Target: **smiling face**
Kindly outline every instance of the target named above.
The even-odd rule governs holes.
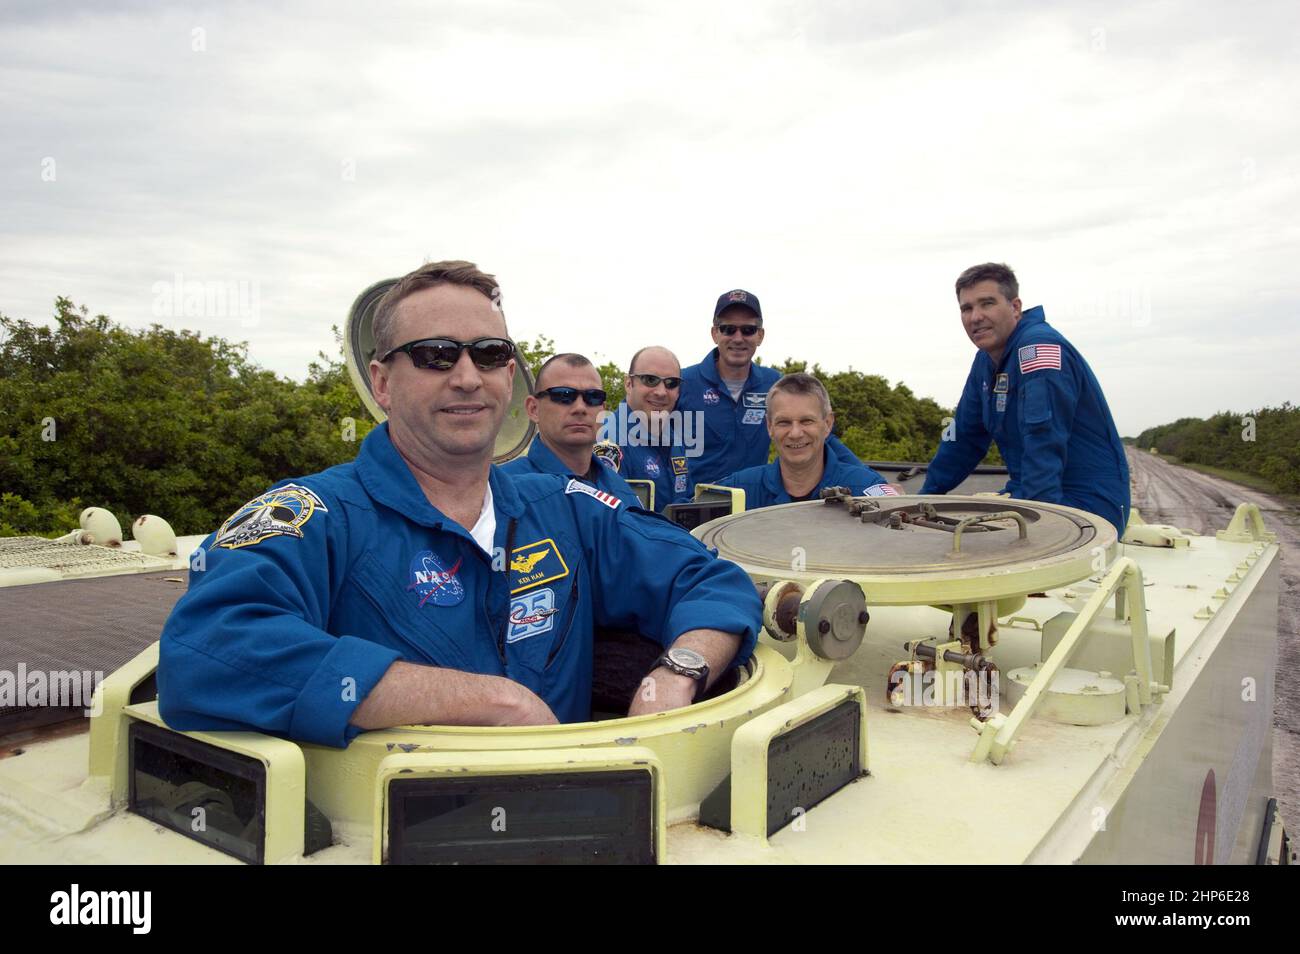
[[[719,369],[727,378],[736,379],[748,376],[750,362],[764,337],[764,330],[757,316],[749,308],[737,305],[727,308],[716,318],[712,331],[712,338],[719,351]],[[737,326],[732,335],[724,335],[720,329],[720,325]],[[757,327],[756,333],[747,337],[742,334],[740,328]]]
[[[481,370],[472,363],[468,350],[463,350],[454,366],[446,372],[415,367],[407,353],[396,353],[385,362],[371,361],[369,368],[375,399],[388,415],[390,434],[399,451],[419,464],[431,462],[440,468],[456,460],[473,466],[491,458],[497,435],[511,400],[514,359],[501,369]],[[398,346],[417,339],[439,337],[465,342],[484,337],[508,337],[504,318],[487,297],[473,288],[447,283],[418,291],[399,302],[392,338]]]
[[[631,411],[643,411],[655,416],[674,410],[681,388],[668,389],[662,381],[652,387],[646,385],[631,373],[624,380],[627,404]],[[654,347],[645,349],[637,358],[635,366],[632,370],[634,374],[652,374],[661,378],[672,377],[680,378],[681,372],[677,359],[666,349]]]
[[[1000,361],[1008,341],[1021,315],[1021,300],[1017,298],[1007,301],[995,280],[986,280],[961,290],[958,296],[962,322],[970,340],[981,350],[988,354],[996,364]]]
[[[530,395],[524,402],[529,418],[537,424],[539,435],[548,446],[559,452],[585,452],[589,455],[596,439],[603,406],[588,407],[580,395],[569,405]],[[570,387],[580,391],[602,388],[602,381],[596,369],[589,364],[573,367],[561,360],[548,365],[542,378],[537,381],[537,391],[560,387]]]
[[[767,406],[767,428],[780,460],[797,468],[821,460],[825,443],[832,430],[834,419],[833,413],[824,414],[817,394],[803,394],[780,391],[769,395]]]

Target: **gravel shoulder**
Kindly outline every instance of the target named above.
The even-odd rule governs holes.
[[[1273,785],[1289,832],[1300,833],[1300,511],[1277,498],[1224,479],[1172,465],[1151,454],[1129,447],[1128,454],[1133,486],[1132,502],[1147,522],[1168,524],[1206,534],[1226,527],[1239,502],[1251,502],[1259,506],[1268,528],[1277,534],[1282,557],[1273,724]]]

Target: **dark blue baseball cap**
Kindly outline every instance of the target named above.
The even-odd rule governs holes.
[[[728,308],[735,306],[743,307],[751,311],[761,322],[762,314],[758,297],[751,293],[742,289],[734,289],[719,296],[715,307],[714,318],[715,322],[719,315]]]

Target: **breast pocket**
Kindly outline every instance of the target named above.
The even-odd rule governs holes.
[[[507,654],[512,662],[540,675],[553,665],[568,643],[574,626],[580,599],[578,576],[575,572],[570,579],[558,581],[559,586],[543,586],[512,595],[506,636]]]
[[[473,583],[472,574],[462,572],[461,563],[417,559],[403,568],[387,572],[372,553],[365,553],[353,566],[348,583],[370,607],[370,613],[351,613],[355,618],[346,621],[357,636],[392,645],[402,650],[410,659],[453,668],[467,668],[473,664],[476,635],[482,627],[476,613],[480,595]]]

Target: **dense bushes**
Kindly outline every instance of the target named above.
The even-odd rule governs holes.
[[[1243,413],[1221,412],[1206,420],[1187,418],[1146,430],[1136,438],[1136,445],[1143,449],[1154,447],[1160,452],[1186,461],[1235,470],[1262,477],[1283,493],[1300,493],[1300,409],[1285,401],[1280,408],[1267,407]]]
[[[0,407],[5,408],[0,443],[0,534],[53,532],[75,528],[78,504],[106,506],[124,523],[147,511],[166,517],[179,534],[210,531],[241,503],[283,478],[313,472],[350,458],[371,424],[337,360],[312,364],[307,381],[301,385],[261,369],[249,360],[245,345],[155,326],[143,331],[128,330],[57,299],[55,328],[48,328],[0,316]]]

